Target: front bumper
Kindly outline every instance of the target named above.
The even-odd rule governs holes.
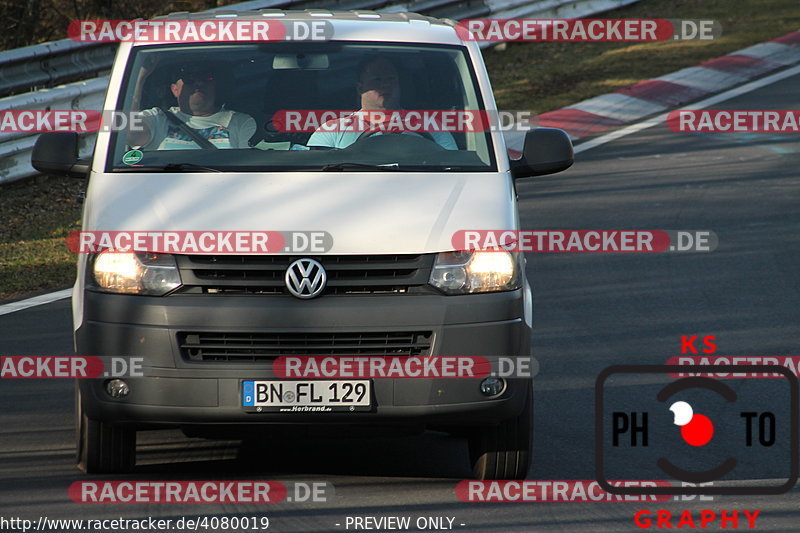
[[[483,378],[373,379],[374,408],[371,412],[319,413],[313,412],[247,413],[241,407],[241,381],[247,379],[274,379],[270,361],[189,361],[178,345],[178,333],[211,331],[252,332],[433,331],[432,355],[461,356],[482,356],[492,361],[505,356],[530,356],[530,328],[524,321],[523,290],[513,292],[458,296],[421,295],[353,296],[325,297],[305,302],[291,297],[180,295],[161,298],[84,292],[84,315],[81,327],[76,332],[76,345],[79,355],[144,357],[144,377],[128,379],[131,391],[127,398],[113,399],[104,391],[104,380],[80,380],[84,408],[90,418],[139,427],[215,424],[389,424],[473,425],[493,423],[517,415],[523,409],[531,379],[511,377],[504,394],[488,400],[478,389]]]

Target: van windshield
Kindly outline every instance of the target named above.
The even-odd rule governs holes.
[[[496,169],[487,114],[466,49],[459,46],[341,42],[273,43],[174,45],[134,47],[116,111],[129,118],[125,129],[112,133],[107,171],[129,172],[158,170],[203,171],[374,171],[378,170],[421,171],[491,171]]]

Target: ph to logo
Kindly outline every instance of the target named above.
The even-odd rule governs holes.
[[[667,383],[654,377],[684,374],[687,367],[676,365],[634,366],[623,365],[607,368],[598,376],[596,384],[596,473],[598,482],[607,492],[622,494],[778,494],[791,490],[798,478],[798,379],[786,368],[776,365],[747,365],[747,373],[775,372],[788,379],[748,379],[735,389],[718,379],[696,376],[676,379]],[[616,487],[608,479],[624,479],[632,473],[625,469],[633,469],[643,479],[673,479],[697,485],[725,478],[725,486]],[[693,365],[692,372],[702,375],[742,372],[742,367],[733,365]],[[786,482],[778,486],[748,485],[746,479],[779,479],[785,473]]]

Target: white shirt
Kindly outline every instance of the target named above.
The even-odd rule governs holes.
[[[199,135],[207,139],[219,148],[248,148],[248,142],[256,130],[256,124],[253,118],[246,114],[224,109],[208,116],[195,116],[184,113],[177,107],[173,107],[169,110],[189,127],[197,131]],[[173,150],[198,149],[202,148],[174,123],[166,117],[165,113],[159,108],[152,108],[142,112],[143,120],[150,128],[151,138],[149,142],[141,147],[144,149]]]

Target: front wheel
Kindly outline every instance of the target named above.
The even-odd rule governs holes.
[[[516,479],[525,479],[530,465],[533,437],[532,439],[533,392],[529,387],[523,411],[516,417],[501,421],[498,425],[494,426],[475,428],[469,438],[469,452],[475,478],[481,480]]]
[[[77,458],[77,465],[80,470],[90,474],[121,473],[130,471],[135,466],[136,446],[136,434],[135,430],[118,427],[88,417],[83,407],[79,388],[76,383],[75,403]]]

